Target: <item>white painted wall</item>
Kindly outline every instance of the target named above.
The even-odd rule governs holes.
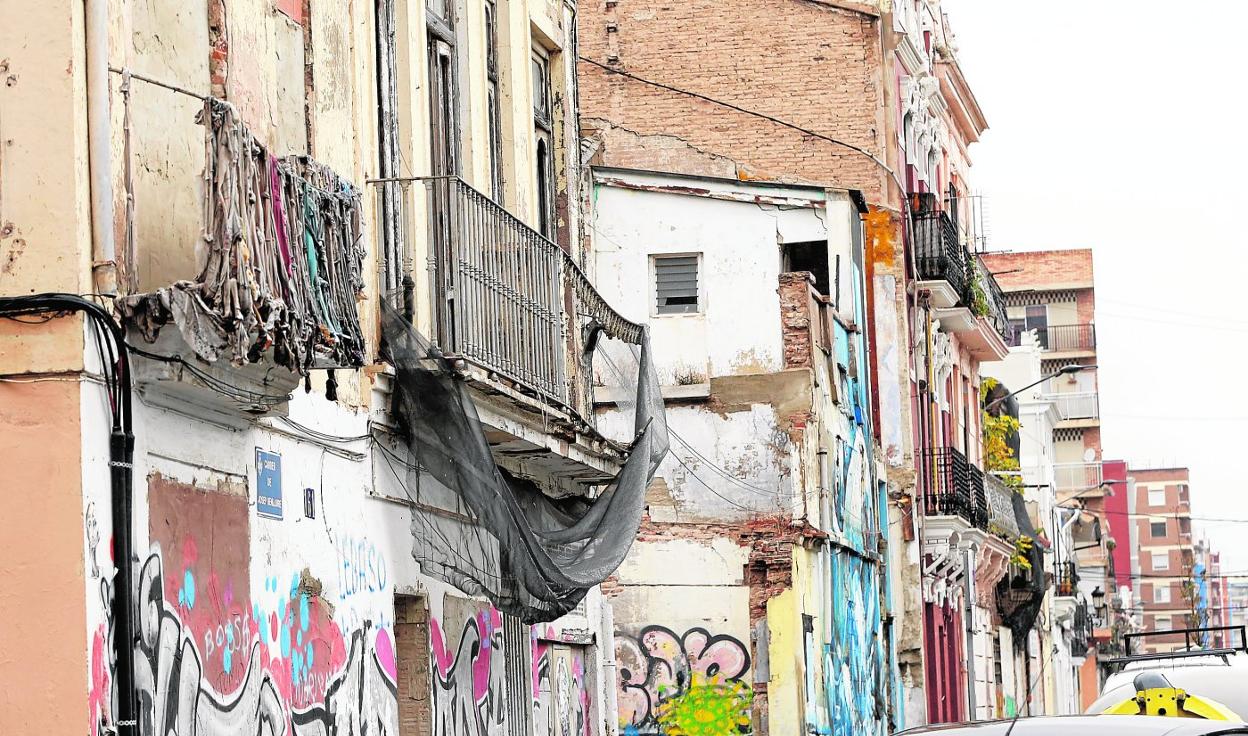
[[[473,597],[423,573],[412,554],[414,528],[410,506],[393,500],[406,495],[384,463],[375,463],[370,441],[325,442],[304,436],[268,419],[232,429],[144,403],[136,398],[134,548],[141,564],[155,554],[161,559],[165,596],[190,584],[197,600],[193,605],[167,605],[207,673],[210,661],[223,663],[227,649],[237,670],[246,671],[249,651],[255,646],[266,674],[300,663],[291,653],[314,645],[295,622],[288,640],[269,634],[272,615],[287,611],[292,623],[300,620],[287,605],[292,587],[303,577],[313,577],[322,585],[320,596],[347,648],[356,632],[364,632],[365,673],[378,666],[394,682],[395,595],[421,595],[428,601],[431,640],[436,626],[453,650],[466,621],[447,620],[449,600]],[[194,540],[201,559],[216,544],[246,544],[249,549],[249,590],[226,593],[231,581],[199,574],[192,584],[186,572],[187,543],[183,534],[173,549],[153,545],[147,478],[155,474],[214,493],[230,487],[248,498],[247,527],[234,536]],[[84,385],[84,441],[85,513],[98,518],[99,535],[86,537],[86,559],[98,561],[99,572],[87,571],[90,636],[108,636],[108,615],[99,589],[109,576],[109,499],[106,432],[98,388]],[[604,668],[603,645],[610,646],[610,621],[597,588],[585,600],[584,610],[535,629],[534,636],[588,644],[589,657],[580,682],[592,693],[588,699],[594,734],[615,723],[606,695],[614,677]],[[292,419],[322,432],[343,436],[368,434],[368,412],[348,410],[316,393],[296,392],[289,409]],[[255,448],[278,452],[282,459],[283,519],[263,518],[256,513]],[[294,700],[280,692],[284,713],[321,706],[342,713],[354,707],[349,702],[333,703],[336,672],[330,671],[297,684]],[[249,599],[253,609],[209,632],[192,631],[192,618],[232,597]],[[392,696],[363,700],[388,734],[397,733],[397,705]],[[208,676],[192,680],[207,694],[226,702],[238,692],[231,686],[218,687]],[[303,488],[315,489],[315,518],[304,518]],[[492,676],[502,682],[501,659],[492,661]],[[504,655],[522,658],[524,668],[531,665],[527,650]],[[161,694],[174,683],[156,683]],[[321,632],[316,643],[335,638]],[[446,540],[434,540],[450,553]],[[201,697],[201,716],[209,701]]]

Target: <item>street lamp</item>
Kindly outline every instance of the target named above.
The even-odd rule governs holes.
[[[1052,373],[1044,376],[1031,384],[1010,392],[987,403],[984,408],[985,411],[990,411],[1003,401],[1024,391],[1040,384],[1052,378],[1064,375],[1071,375],[1086,371],[1096,370],[1099,366],[1093,365],[1071,364],[1063,367]]]

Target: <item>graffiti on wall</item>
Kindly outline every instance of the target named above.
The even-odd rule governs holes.
[[[883,723],[885,688],[885,663],[883,642],[879,634],[880,610],[880,596],[875,565],[849,554],[833,554],[831,569],[832,585],[832,640],[824,650],[824,684],[832,733],[876,734],[885,733],[888,727]]]
[[[556,736],[591,736],[590,695],[586,682],[585,655],[583,647],[557,643],[548,638],[539,638],[534,630],[532,641],[532,664],[531,675],[534,717],[538,732]],[[548,634],[553,637],[553,631],[548,628]]]
[[[618,702],[620,725],[626,734],[662,734],[666,736],[730,736],[750,731],[752,690],[743,679],[751,666],[747,646],[730,635],[713,635],[704,628],[693,628],[680,635],[665,627],[652,625],[644,628],[635,636],[617,632],[614,642],[619,688]]]
[[[140,568],[136,593],[135,675],[142,733],[188,736],[243,733],[273,736],[339,734],[380,736],[397,733],[397,670],[391,628],[346,605],[333,606],[322,597],[322,582],[307,570],[275,572],[253,581],[247,494],[239,489],[201,489],[153,474],[149,478],[149,530],[153,551]],[[104,619],[92,641],[90,708],[98,733],[108,732],[115,705],[110,581],[101,579]],[[372,585],[385,580],[373,574]]]
[[[487,607],[465,617],[457,643],[448,639],[437,619],[430,619],[430,641],[434,665],[433,700],[433,736],[504,736],[506,731],[505,670],[502,623],[501,614],[495,609]]]
[[[183,602],[171,606],[159,550],[144,562],[139,578],[135,654],[135,681],[139,694],[140,733],[209,736],[244,733],[271,736],[383,735],[397,733],[397,698],[392,651],[386,652],[387,633],[366,628],[351,633],[342,660],[314,705],[294,706],[295,691],[292,687],[300,664],[290,657],[269,656],[251,616],[248,644],[230,649],[239,652],[230,668],[237,673],[229,692],[218,689],[205,664],[208,640],[218,647],[216,635],[206,638],[193,634],[181,616],[190,594],[184,573],[171,583]],[[97,635],[92,648],[92,712],[98,734],[111,732],[107,691],[115,663],[111,659],[111,621]],[[101,592],[106,601],[112,600],[105,580]],[[223,633],[222,646],[229,638]]]

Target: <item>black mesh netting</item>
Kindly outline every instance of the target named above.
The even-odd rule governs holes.
[[[615,374],[635,380],[633,386],[602,386],[619,397],[617,411],[632,412],[635,431],[626,461],[616,476],[593,498],[552,499],[533,483],[498,468],[469,391],[442,354],[392,306],[383,306],[383,332],[395,375],[393,411],[400,430],[406,491],[413,501],[413,554],[425,572],[469,593],[485,595],[500,609],[532,623],[554,619],[575,607],[590,588],[602,582],[620,566],[640,526],[646,489],[669,446],[658,380],[649,353],[648,334],[643,331],[640,346],[614,346],[613,354],[631,356],[632,365]],[[600,342],[600,330],[591,326],[588,353]]]

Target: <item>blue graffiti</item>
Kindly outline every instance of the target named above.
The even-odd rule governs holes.
[[[338,541],[340,586],[340,595],[346,597],[358,594],[385,591],[388,581],[384,555],[369,541],[344,537]]]
[[[884,708],[886,661],[883,641],[879,634],[880,608],[880,593],[877,583],[877,569],[874,563],[843,552],[835,552],[832,556],[831,576],[833,599],[832,639],[825,649],[825,684],[832,734],[883,734],[886,729]]]

